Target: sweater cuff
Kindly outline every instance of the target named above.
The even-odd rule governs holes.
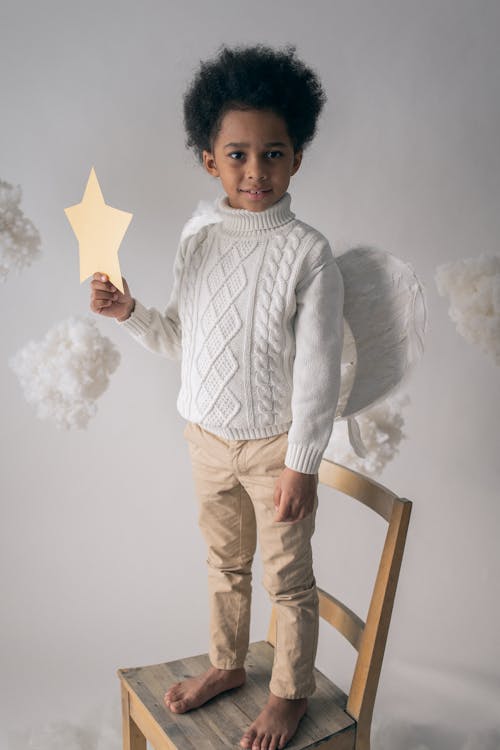
[[[287,449],[285,460],[285,466],[299,472],[313,474],[317,473],[322,460],[322,452],[313,446],[296,443],[289,443]]]
[[[120,322],[116,317],[115,319],[116,323],[127,330],[128,330],[133,334],[141,336],[148,332],[151,322],[151,312],[136,298],[134,310],[126,320]]]

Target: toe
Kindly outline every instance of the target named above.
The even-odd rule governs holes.
[[[261,750],[261,743],[264,736],[263,734],[259,733],[254,740],[252,746],[252,750]]]
[[[266,734],[262,739],[261,744],[260,746],[261,750],[269,750],[271,739],[272,741],[272,735],[268,734]]]
[[[182,713],[185,709],[185,702],[182,700],[178,700],[176,701],[172,701],[169,706],[170,709],[177,713]]]
[[[273,736],[269,745],[269,750],[277,750],[279,746],[280,735],[274,735]]]
[[[165,695],[165,699],[171,700],[175,700],[177,695],[178,689],[179,688],[181,683],[176,683],[170,687],[166,692]]]
[[[253,740],[255,739],[256,734],[254,730],[250,729],[243,734],[243,735],[240,741],[240,745],[244,748],[251,748]]]
[[[279,739],[278,748],[281,750],[285,747],[288,741],[288,737],[285,735],[281,735],[281,736]]]

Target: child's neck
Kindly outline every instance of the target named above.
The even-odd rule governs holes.
[[[272,230],[277,228],[286,224],[295,218],[295,214],[290,210],[291,199],[291,195],[286,191],[283,196],[275,203],[264,210],[260,211],[252,211],[245,209],[231,207],[228,202],[228,196],[224,195],[219,199],[217,208],[222,217],[221,225],[224,230],[230,233],[239,233]]]

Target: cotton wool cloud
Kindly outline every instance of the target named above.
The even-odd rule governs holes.
[[[122,750],[122,731],[120,705],[113,695],[103,702],[90,704],[79,721],[71,721],[58,719],[39,723],[30,727],[10,731],[8,739],[8,750]]]
[[[496,364],[500,366],[500,254],[490,254],[482,253],[480,256],[443,264],[437,267],[435,274],[435,281],[439,294],[449,298],[449,316],[456,325],[457,331],[470,343],[477,345],[484,353],[493,358]]]
[[[88,317],[74,316],[53,326],[40,342],[31,341],[9,359],[9,365],[18,378],[28,403],[34,407],[38,418],[53,421],[58,429],[84,429],[97,411],[96,401],[108,387],[109,377],[116,369],[120,361],[120,354],[109,339],[101,335],[94,321]]]
[[[402,412],[403,407],[411,403],[408,394],[403,395],[398,393],[390,396],[355,417],[359,427],[362,441],[366,449],[366,457],[360,457],[354,451],[349,441],[347,419],[335,421],[331,439],[324,453],[324,457],[354,470],[374,477],[379,475],[390,461],[395,457],[402,441],[406,436],[403,429],[404,425],[404,418]]]
[[[7,182],[0,180],[0,280],[5,282],[9,273],[15,270],[18,274],[24,268],[28,266],[42,254],[40,248],[41,242],[40,234],[33,224],[24,214],[20,206],[22,191],[20,186],[14,186]]]

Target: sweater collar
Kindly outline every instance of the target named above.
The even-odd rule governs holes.
[[[295,214],[290,210],[291,198],[290,193],[285,192],[283,196],[275,203],[263,211],[252,211],[245,209],[237,209],[230,206],[228,202],[228,196],[224,195],[217,200],[217,208],[222,218],[221,223],[223,229],[231,233],[238,233],[271,230],[283,225],[295,218]]]

